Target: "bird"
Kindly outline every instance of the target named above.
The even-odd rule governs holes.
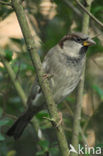
[[[50,88],[52,92],[55,103],[58,104],[64,100],[76,87],[80,81],[85,62],[86,54],[88,47],[96,44],[94,40],[87,35],[80,32],[72,32],[74,33],[69,33],[64,36],[55,46],[50,49],[44,58],[43,63],[42,61],[42,66],[44,70],[45,74],[48,78]],[[7,133],[8,136],[13,136],[15,140],[19,138],[22,134],[25,128],[28,124],[34,115],[43,108],[45,104],[45,100],[40,86],[38,80],[38,78],[36,78],[31,90],[31,91],[28,97],[27,103],[28,107],[26,111],[20,116],[8,130]]]

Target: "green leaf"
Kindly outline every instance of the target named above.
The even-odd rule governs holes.
[[[3,113],[3,110],[0,106],[0,117],[1,117]]]
[[[103,99],[103,91],[99,86],[95,85],[93,85],[93,89],[97,92],[101,99],[102,101]]]
[[[8,124],[9,123],[9,119],[3,119],[1,120],[0,121],[0,126],[3,126]]]
[[[16,155],[16,151],[14,150],[12,150],[8,152],[7,155],[8,156],[15,156]]]
[[[4,57],[9,61],[13,60],[12,59],[12,56],[13,54],[11,50],[10,49],[6,49],[5,52],[6,56]]]
[[[97,14],[96,13],[103,10],[103,6],[99,6],[94,9],[93,10],[93,14]]]
[[[51,147],[49,150],[49,152],[52,153],[50,154],[54,156],[58,155],[59,151],[57,147]]]
[[[43,117],[45,117],[49,118],[49,116],[48,112],[44,111],[39,111],[41,112],[37,113],[36,117],[39,119],[43,119]]]
[[[23,45],[24,43],[24,39],[12,38],[9,39],[15,43]]]
[[[12,7],[11,9],[6,6],[1,5],[3,6],[1,7],[0,8],[0,16],[2,20],[3,20],[9,16],[10,14],[10,13],[14,12],[13,11]]]
[[[46,152],[46,150],[47,152],[49,148],[49,144],[48,140],[42,140],[40,141],[39,142],[40,147],[41,145],[42,150]]]
[[[5,138],[0,132],[0,141],[4,141],[5,139]]]
[[[36,153],[36,156],[44,156],[45,152],[44,151],[40,151]]]

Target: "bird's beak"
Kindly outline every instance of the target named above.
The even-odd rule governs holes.
[[[83,42],[83,46],[91,46],[96,44],[96,42],[89,38],[88,40],[87,38],[87,40]]]

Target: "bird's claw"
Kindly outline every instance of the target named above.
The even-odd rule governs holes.
[[[59,126],[60,125],[61,125],[63,121],[62,113],[60,112],[58,113],[59,115],[60,120],[59,121],[56,125],[57,129]]]
[[[50,74],[44,74],[43,77],[44,79],[48,79],[52,77],[54,75]]]

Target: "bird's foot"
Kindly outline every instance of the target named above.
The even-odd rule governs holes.
[[[53,75],[53,74],[44,74],[43,77],[45,79],[49,79],[54,76]]]
[[[56,127],[60,127],[58,126],[61,125],[63,121],[63,119],[62,112],[59,112],[58,114],[60,119],[56,126]]]

